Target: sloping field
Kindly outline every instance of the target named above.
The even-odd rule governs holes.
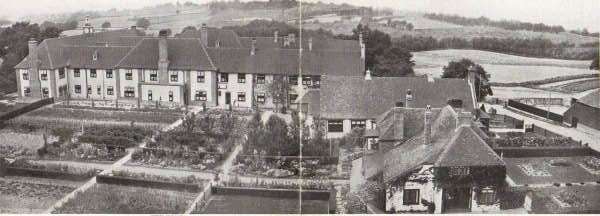
[[[431,51],[413,52],[413,58],[418,66],[415,67],[423,67],[442,66],[447,65],[449,61],[455,61],[463,58],[467,58],[479,64],[489,64],[512,65],[543,66],[572,67],[575,68],[588,68],[590,64],[590,61],[582,60],[564,60],[560,59],[538,58],[518,56],[486,51],[474,50],[450,49],[445,50],[437,50]]]

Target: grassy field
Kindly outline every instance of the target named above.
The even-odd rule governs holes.
[[[591,79],[581,80],[575,81],[557,86],[550,87],[549,89],[555,91],[569,93],[573,93],[587,91],[593,89],[595,89],[600,88],[600,79],[596,78],[597,79]]]

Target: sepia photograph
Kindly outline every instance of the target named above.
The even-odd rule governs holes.
[[[0,215],[19,214],[211,214],[600,214],[600,0],[95,0],[2,0],[0,11]]]

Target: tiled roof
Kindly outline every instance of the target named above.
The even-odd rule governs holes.
[[[312,42],[313,44],[312,49],[316,51],[326,51],[349,52],[358,52],[360,55],[360,46],[358,41],[352,40],[331,39],[325,38],[313,37]],[[273,37],[240,37],[240,40],[243,47],[247,48],[251,48],[252,39],[256,39],[256,48],[267,48],[272,49],[276,48],[297,49],[299,48],[299,38],[296,38],[296,43],[291,43],[289,47],[284,47],[284,39],[280,36],[276,44]],[[302,46],[305,51],[309,51],[309,38],[305,37],[302,40]]]
[[[308,89],[304,95],[296,100],[297,103],[306,104],[308,104],[308,111],[302,109],[303,113],[305,111],[310,115],[315,116],[319,116],[320,106],[319,107],[320,101],[320,90],[318,89]]]
[[[215,70],[199,39],[191,38],[167,38],[167,49],[169,64],[169,69],[180,70]],[[119,68],[145,68],[158,69],[159,51],[158,46],[159,38],[145,38],[132,50],[127,54],[117,66]]]
[[[505,164],[499,157],[471,127],[465,126],[461,126],[454,135],[452,139],[447,146],[445,151],[443,152],[435,163],[436,167],[470,166],[505,166]]]
[[[429,105],[434,108],[440,108],[446,106],[449,99],[458,99],[462,100],[466,111],[471,111],[474,109],[468,105],[473,104],[470,90],[466,80],[460,79],[436,79],[430,83],[427,78],[415,77],[373,77],[372,80],[364,80],[363,76],[328,76],[321,79],[321,117],[328,119],[373,119],[395,106],[396,102],[404,102],[407,89],[412,90],[413,99],[411,107],[424,108]]]
[[[379,140],[396,141],[405,140],[403,139],[413,137],[423,130],[424,126],[424,121],[425,109],[421,108],[408,108],[396,107],[398,108],[393,108],[381,115],[377,120],[377,129],[379,132]],[[440,111],[440,109],[432,109],[433,116],[434,120],[436,116]]]
[[[69,52],[65,55],[70,56],[70,57],[67,63],[70,67],[75,68],[94,68],[98,69],[107,68],[114,68],[117,64],[132,47],[70,47],[68,48],[63,48],[63,52]],[[98,56],[97,60],[93,60],[94,53],[97,53]]]
[[[219,46],[227,48],[243,48],[239,38],[236,33],[232,30],[219,29],[215,28],[208,28],[208,47],[215,47],[216,42],[219,41]],[[196,38],[201,39],[201,30],[189,30],[175,36],[177,37],[186,38]]]

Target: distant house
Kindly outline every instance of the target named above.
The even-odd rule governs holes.
[[[368,74],[364,77],[351,76],[330,76],[322,77],[320,92],[320,108],[318,115],[327,125],[327,136],[331,138],[340,137],[348,133],[355,128],[361,127],[368,130],[377,128],[376,119],[392,107],[419,108],[424,108],[429,105],[433,108],[442,108],[450,103],[454,106],[461,107],[465,110],[471,112],[475,110],[476,102],[471,82],[464,79],[436,79],[421,77],[372,77]]]
[[[596,130],[600,130],[600,90],[596,90],[578,100],[573,98],[571,101],[571,106],[563,115],[564,122],[568,123],[573,127],[586,127],[591,128]]]
[[[384,114],[377,122],[378,149],[365,157],[363,167],[366,178],[382,182],[386,190],[385,211],[390,212],[428,212],[432,213],[463,212],[478,212],[495,211],[500,209],[500,203],[497,194],[502,188],[506,173],[505,164],[497,154],[486,144],[487,135],[474,124],[472,115],[464,109],[458,109],[446,106],[440,109],[420,108],[394,108]]]

